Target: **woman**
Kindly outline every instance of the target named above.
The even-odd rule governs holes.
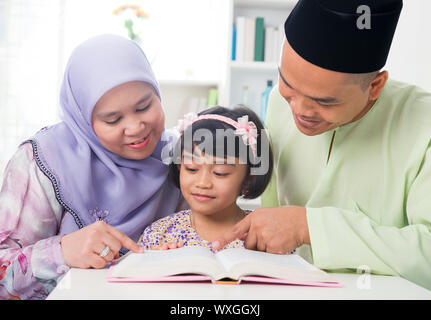
[[[44,299],[70,267],[87,268],[103,268],[110,261],[129,250],[140,252],[136,242],[145,227],[152,222],[181,208],[183,201],[179,191],[167,177],[169,167],[162,161],[161,154],[171,137],[164,129],[164,114],[161,105],[158,84],[142,49],[132,41],[113,35],[102,35],[87,40],[74,50],[67,65],[60,95],[62,122],[42,130],[21,145],[7,166],[0,195],[0,297],[4,299]]]

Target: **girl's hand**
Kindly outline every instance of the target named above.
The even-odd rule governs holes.
[[[179,242],[175,243],[173,242],[169,242],[171,243],[166,243],[162,245],[152,247],[151,249],[154,250],[166,250],[180,248],[183,246],[183,243]]]
[[[66,264],[71,267],[80,268],[104,268],[106,264],[119,256],[119,252],[122,246],[136,253],[140,253],[144,250],[136,243],[126,235],[103,221],[98,221],[72,233],[63,236],[61,240],[61,246]],[[109,253],[103,257],[99,255],[106,247],[107,245],[110,249]]]

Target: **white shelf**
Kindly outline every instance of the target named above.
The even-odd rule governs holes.
[[[292,10],[295,5],[296,5],[297,1],[298,0],[264,0],[266,1],[258,0],[234,0],[234,6],[238,8],[246,7],[249,8],[254,7],[252,8],[269,9],[267,8],[276,9],[285,9]]]
[[[201,81],[203,80],[188,80],[184,79],[172,80],[162,80],[164,79],[158,81],[161,86],[185,86],[206,87],[214,87],[218,86],[218,82],[214,81],[207,80]]]
[[[258,61],[251,62],[247,62],[231,61],[231,65],[230,63],[232,69],[238,69],[246,71],[246,70],[255,71],[260,71],[258,70],[267,71],[277,71],[278,66],[277,63],[271,62],[256,62]]]
[[[225,72],[220,88],[221,105],[232,106],[240,104],[245,104],[258,114],[260,114],[261,104],[261,95],[266,90],[268,80],[272,81],[273,85],[276,85],[278,81],[278,57],[272,57],[267,60],[272,62],[242,61],[231,61],[232,51],[232,28],[239,16],[255,18],[260,17],[264,18],[264,27],[280,28],[283,32],[283,24],[290,13],[299,0],[229,0],[230,6],[229,20],[226,32],[228,32],[229,46],[226,53]],[[244,99],[243,88],[248,86],[247,97]]]

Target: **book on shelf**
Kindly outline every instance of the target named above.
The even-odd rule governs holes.
[[[264,61],[264,43],[265,37],[264,22],[264,18],[262,17],[258,17],[256,18],[255,29],[255,40],[254,57],[254,61]]]
[[[231,60],[236,60],[236,26],[233,26],[232,35],[232,53]]]
[[[238,284],[252,282],[331,287],[342,287],[342,284],[332,279],[330,275],[307,262],[297,254],[282,255],[274,254],[238,248],[225,249],[215,253],[207,248],[199,246],[191,246],[168,250],[148,250],[143,253],[129,253],[114,261],[110,268],[107,281],[112,282],[187,282],[204,281],[208,282],[233,281]]]
[[[241,16],[238,16],[236,20],[236,44],[235,48],[236,52],[236,61],[243,61],[244,59],[244,55],[245,25],[245,17]]]
[[[249,62],[254,61],[255,39],[255,28],[256,22],[255,18],[246,17],[246,21],[245,25],[244,44],[244,61]]]
[[[266,28],[265,29],[265,39],[264,52],[265,62],[273,62],[274,60],[275,55],[274,53],[276,49],[274,48],[275,38],[275,31],[276,31],[274,27],[268,27]]]
[[[233,27],[232,32],[233,41],[232,42],[232,60],[240,62],[250,62],[254,61],[267,62],[277,62],[279,58],[284,38],[284,25],[282,24],[276,27],[272,26],[265,26],[265,21],[263,17],[250,17],[238,16]]]

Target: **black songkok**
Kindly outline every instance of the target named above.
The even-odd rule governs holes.
[[[287,40],[293,49],[303,58],[313,64],[329,70],[347,73],[366,73],[379,70],[385,65],[391,44],[403,3],[402,0],[298,0],[297,4],[287,19],[284,26]]]

